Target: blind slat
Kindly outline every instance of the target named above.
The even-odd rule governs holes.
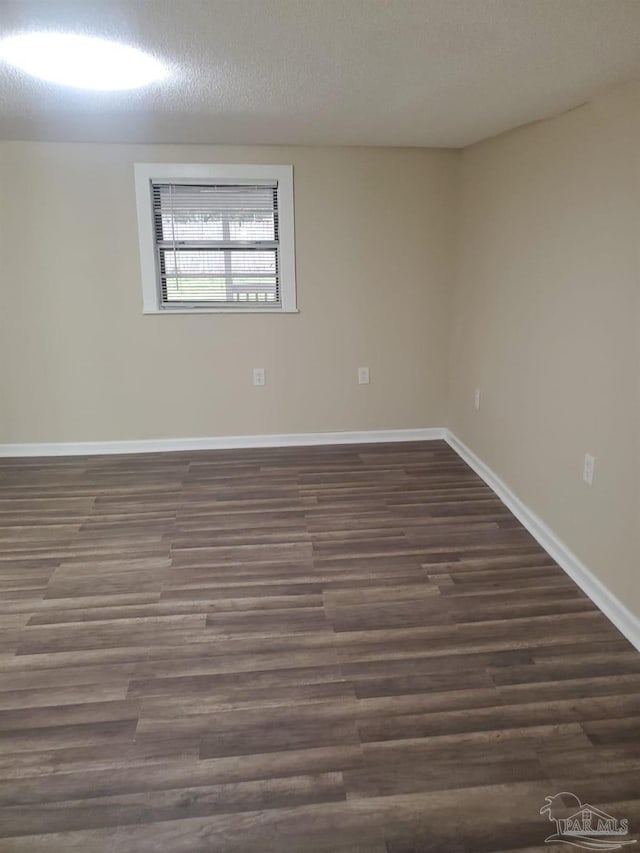
[[[249,249],[274,249],[278,247],[278,243],[274,241],[186,241],[179,240],[175,241],[166,241],[157,241],[158,248],[182,251],[214,251],[218,250],[241,251]]]

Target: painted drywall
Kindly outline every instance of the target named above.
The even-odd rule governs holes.
[[[559,536],[620,600],[640,615],[640,498],[640,291],[638,273],[640,202],[640,87],[631,85],[558,118],[521,129],[466,149],[462,156],[456,281],[450,355],[449,427]],[[596,457],[595,478],[591,487],[581,479],[585,451]],[[481,388],[481,410],[474,411],[474,388]]]
[[[1,147],[2,204],[1,209],[3,300],[0,442],[117,440],[441,426],[445,423],[447,343],[453,261],[456,153],[409,149],[153,146],[4,142]],[[294,166],[298,315],[258,315],[143,316],[133,170],[134,162],[181,162],[290,163]],[[252,367],[266,368],[266,387],[252,387]],[[371,384],[357,384],[357,367],[370,366]]]
[[[0,443],[97,441],[448,426],[555,532],[619,599],[640,615],[640,323],[638,265],[640,203],[640,86],[629,86],[563,116],[481,143],[461,153],[395,149],[236,148],[18,143],[0,144],[0,242],[3,300],[0,322]],[[133,173],[135,161],[292,163],[294,167],[299,315],[142,316]],[[594,484],[586,487],[581,478],[585,451],[597,457]],[[266,367],[266,388],[252,388],[251,369]],[[356,368],[371,367],[371,385],[357,386]],[[481,388],[481,410],[473,410],[474,388]]]

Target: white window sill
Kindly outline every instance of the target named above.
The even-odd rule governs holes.
[[[203,314],[295,314],[299,313],[299,309],[268,308],[253,308],[247,309],[225,308],[175,308],[160,309],[154,308],[142,310],[144,315],[165,315],[188,314],[196,316]]]

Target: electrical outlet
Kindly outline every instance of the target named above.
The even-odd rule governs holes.
[[[264,368],[253,368],[253,386],[264,386],[266,381],[265,370]]]
[[[370,380],[370,373],[368,367],[358,367],[358,384],[369,384]]]
[[[593,481],[595,464],[595,459],[591,454],[586,453],[584,458],[583,475],[583,479],[586,484],[592,485]]]
[[[474,407],[477,412],[480,408],[481,391],[479,387],[475,389],[474,400]]]

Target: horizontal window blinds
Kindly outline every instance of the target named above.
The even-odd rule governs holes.
[[[243,308],[280,306],[278,211],[277,183],[258,185],[197,185],[165,183],[152,183],[155,238],[162,305],[168,307],[187,307],[210,306]]]

